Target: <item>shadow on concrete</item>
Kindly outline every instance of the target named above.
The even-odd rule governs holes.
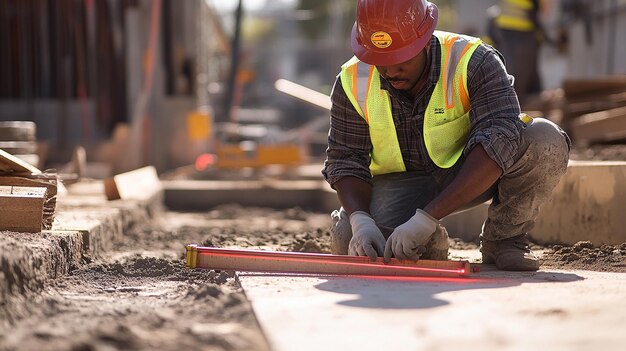
[[[527,283],[543,283],[547,282],[564,283],[583,280],[584,278],[575,274],[558,272],[514,272],[488,271],[476,275],[471,278],[416,278],[394,277],[328,277],[328,280],[315,286],[319,290],[351,295],[357,295],[359,297],[339,302],[340,305],[364,308],[389,309],[424,309],[438,307],[451,303],[436,296],[445,292],[475,289],[496,289],[512,287]]]

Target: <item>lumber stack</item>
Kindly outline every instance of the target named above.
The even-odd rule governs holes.
[[[36,130],[36,124],[31,121],[0,121],[0,148],[16,157],[25,161],[38,168],[40,161],[39,156],[37,153]]]
[[[544,91],[539,95],[527,98],[522,106],[522,110],[533,117],[543,117],[553,121],[565,129],[576,144],[582,146],[588,146],[592,144],[621,143],[626,143],[626,75],[618,75],[590,78],[572,78],[564,80],[562,88]]]
[[[626,76],[609,76],[605,77],[582,79],[570,79],[565,81],[563,86],[566,102],[563,108],[564,123],[576,143],[580,145],[588,145],[596,143],[617,143],[626,141]]]
[[[45,173],[26,162],[0,149],[0,231],[5,230],[29,232],[38,232],[44,229],[51,229],[54,219],[57,197],[57,188],[58,184],[57,175],[53,173]]]

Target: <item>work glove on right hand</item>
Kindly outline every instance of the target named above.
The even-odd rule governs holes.
[[[363,211],[355,211],[349,217],[353,235],[351,241],[350,239],[348,254],[355,256],[367,256],[374,262],[378,256],[382,256],[385,245],[385,238],[373,219],[369,214]]]
[[[419,208],[415,214],[406,222],[396,227],[386,242],[384,254],[384,261],[388,263],[391,258],[392,254],[398,259],[407,260],[418,260],[424,251],[424,247],[429,241],[431,237],[435,232],[439,223],[437,220]]]

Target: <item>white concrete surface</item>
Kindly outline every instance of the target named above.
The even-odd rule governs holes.
[[[582,271],[543,271],[535,273],[506,273],[483,267],[483,271],[470,279],[436,279],[428,278],[398,279],[347,277],[276,275],[241,273],[240,279],[246,294],[250,300],[261,326],[274,350],[316,350],[482,350],[623,350],[626,342],[626,274]]]

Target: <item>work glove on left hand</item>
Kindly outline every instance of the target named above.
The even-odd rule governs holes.
[[[384,262],[389,262],[393,254],[397,259],[408,260],[418,260],[424,250],[421,250],[428,242],[436,230],[439,223],[437,220],[421,209],[418,209],[415,215],[411,217],[408,221],[395,228],[395,229],[387,240],[385,247],[384,258]]]

